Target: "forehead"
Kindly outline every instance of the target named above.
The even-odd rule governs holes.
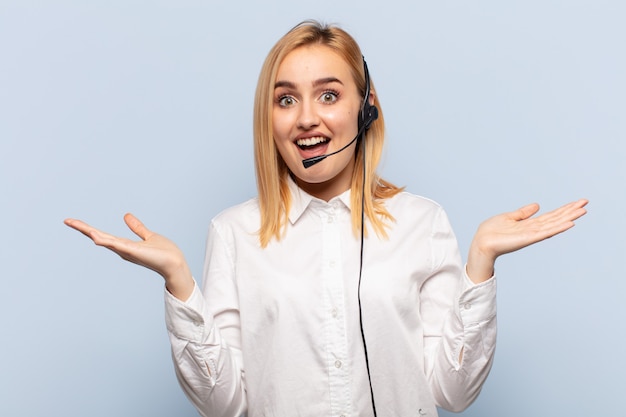
[[[323,45],[308,45],[297,48],[286,55],[278,68],[276,79],[275,81],[288,81],[298,83],[312,82],[318,79],[330,77],[335,77],[345,84],[350,83],[354,84],[351,68],[343,58],[331,48]]]

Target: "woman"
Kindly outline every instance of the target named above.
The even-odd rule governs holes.
[[[166,278],[166,318],[176,372],[184,391],[203,416],[381,416],[437,415],[436,405],[457,412],[467,407],[477,396],[492,364],[496,334],[494,265],[496,258],[569,229],[585,211],[586,199],[533,218],[539,207],[535,204],[487,220],[478,228],[463,268],[454,236],[443,210],[434,202],[408,193],[376,176],[384,139],[384,122],[377,96],[357,43],[343,30],[308,21],[293,28],[271,50],[262,68],[255,98],[254,133],[258,197],[223,212],[211,221],[202,290],[198,289],[180,250],[169,240],[149,230],[129,213],[124,217],[129,228],[141,238],[140,242],[114,237],[72,218],[65,223],[130,261],[154,270]]]

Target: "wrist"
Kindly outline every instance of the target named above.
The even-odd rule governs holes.
[[[466,272],[471,281],[478,284],[487,280],[493,276],[496,257],[495,255],[491,255],[481,250],[473,243],[469,252],[466,268]]]
[[[195,282],[186,263],[164,277],[166,289],[175,297],[182,301],[186,301],[191,295],[195,286]]]

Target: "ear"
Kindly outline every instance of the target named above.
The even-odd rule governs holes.
[[[369,97],[369,104],[373,106],[374,105],[376,96],[376,92],[374,90],[370,90]]]

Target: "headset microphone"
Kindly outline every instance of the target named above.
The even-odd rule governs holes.
[[[327,154],[320,155],[313,157],[305,159],[302,161],[304,168],[308,168],[314,165],[328,157],[336,154],[343,151],[355,142],[362,134],[368,127],[364,124],[359,130],[356,136],[347,144],[340,149],[331,153]],[[377,117],[377,110],[376,115]]]
[[[358,121],[358,125],[359,129],[357,135],[350,142],[340,149],[331,153],[317,156],[305,159],[302,161],[304,168],[308,168],[314,165],[328,157],[336,154],[346,149],[368,130],[373,122],[378,118],[378,111],[377,107],[372,105],[369,103],[370,91],[370,87],[369,72],[365,60],[363,59],[365,78],[365,88],[366,88],[362,105]]]

